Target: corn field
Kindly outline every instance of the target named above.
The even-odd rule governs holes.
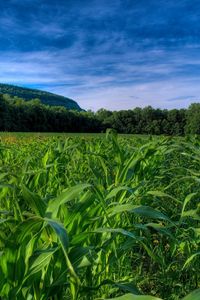
[[[200,300],[200,201],[200,141],[197,137],[176,139],[166,138],[118,137],[114,132],[108,131],[106,137],[55,137],[1,138],[0,149],[0,300],[83,300],[111,299],[126,300],[181,300]]]

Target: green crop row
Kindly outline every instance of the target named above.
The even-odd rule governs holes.
[[[120,138],[113,132],[108,131],[105,138],[63,137],[35,137],[27,139],[1,139],[0,148],[0,300],[92,300],[97,299],[142,300],[160,299],[171,300],[195,300],[200,299],[199,291],[189,294],[200,287],[200,202],[200,141],[196,138],[187,139],[155,138]]]

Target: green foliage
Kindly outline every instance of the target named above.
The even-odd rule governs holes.
[[[184,135],[185,131],[186,121],[186,110],[182,109],[178,110],[178,109],[169,110],[153,109],[150,105],[142,109],[137,107],[131,110],[124,110],[111,112],[104,109],[97,111],[96,116],[102,123],[104,127],[108,128],[108,127],[116,129],[120,133],[145,134],[161,135],[159,134],[176,135]]]
[[[185,300],[198,300],[199,290],[187,295],[200,286],[200,268],[199,251],[200,241],[199,214],[200,142],[197,138],[189,139],[153,138],[119,138],[116,133],[110,130],[104,139],[96,137],[91,139],[76,137],[61,138],[55,137],[1,138],[0,151],[0,300],[7,300],[54,300],[134,299],[138,300],[149,299],[179,300],[186,296]]]
[[[109,127],[120,133],[131,134],[171,135],[183,136],[185,134],[200,134],[200,105],[196,103],[192,104],[187,110],[183,109],[164,110],[154,109],[150,106],[143,108],[136,108],[132,110],[110,111],[101,109],[95,113],[88,111],[81,111],[72,106],[68,106],[71,110],[67,109],[65,104],[61,102],[57,102],[60,106],[51,106],[56,104],[54,100],[44,101],[41,95],[49,93],[37,91],[37,95],[26,89],[25,92],[29,95],[32,100],[26,101],[18,96],[10,96],[14,93],[9,85],[7,90],[11,89],[11,94],[0,95],[0,131],[39,132],[105,132]],[[38,96],[38,99],[32,99],[34,95]],[[46,105],[48,103],[51,105]],[[1,83],[0,90],[1,92]]]
[[[100,130],[100,122],[94,118],[94,115],[78,112],[74,110],[69,110],[64,107],[58,106],[48,106],[41,103],[39,99],[28,101],[15,97],[13,98],[7,95],[0,95],[0,131],[39,132],[95,132]]]
[[[186,133],[193,134],[200,134],[200,104],[198,103],[194,103],[190,105],[187,111],[187,120]]]
[[[107,300],[162,300],[162,299],[155,297],[149,296],[135,295],[131,294],[127,294],[123,296],[110,299],[104,299]],[[197,290],[191,293],[182,299],[183,300],[198,300],[200,297],[200,289]]]

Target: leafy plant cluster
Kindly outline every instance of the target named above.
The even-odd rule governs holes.
[[[138,108],[131,110],[113,111],[113,112],[103,109],[101,109],[95,113],[91,111],[83,111],[69,110],[61,106],[51,106],[42,104],[39,99],[29,101],[25,101],[18,97],[12,97],[8,95],[0,95],[0,131],[43,132],[104,132],[108,128],[112,128],[116,130],[120,133],[134,134],[171,135],[200,134],[200,103],[193,104],[187,109],[177,109],[169,110],[153,109],[152,107]],[[49,102],[53,105],[55,102]]]
[[[199,187],[200,175],[200,141],[196,138],[190,139],[150,138],[145,140],[140,138],[118,138],[116,134],[108,131],[106,138],[74,138],[38,137],[11,141],[2,139],[0,148],[0,300],[56,300],[60,299],[81,300],[107,299],[130,300],[152,300],[156,299],[175,300],[198,300],[199,290],[189,294],[200,287],[200,248],[200,208],[199,203],[200,191]]]

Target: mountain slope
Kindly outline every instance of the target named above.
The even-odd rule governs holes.
[[[40,99],[43,104],[45,104],[53,106],[63,106],[67,108],[68,109],[78,110],[78,111],[82,110],[78,104],[73,100],[63,96],[58,95],[48,92],[35,89],[26,88],[7,84],[1,84],[0,82],[0,94],[8,94],[12,96],[16,96],[23,99],[28,101],[29,100],[38,98],[39,99]]]

